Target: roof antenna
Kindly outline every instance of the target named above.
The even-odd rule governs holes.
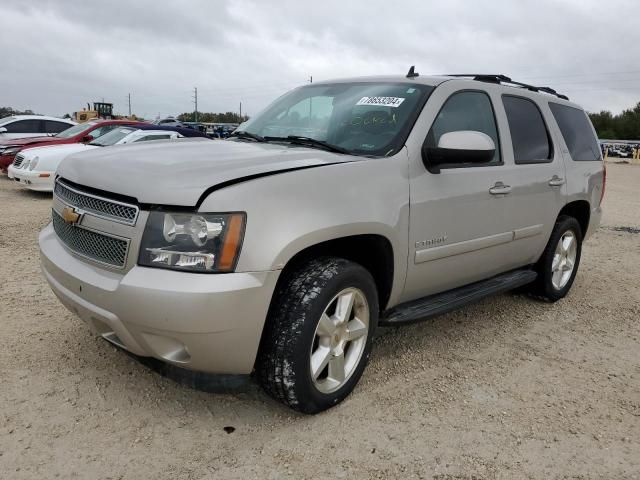
[[[406,78],[411,78],[418,77],[419,75],[419,73],[415,72],[415,66],[412,65],[409,70],[406,76]]]

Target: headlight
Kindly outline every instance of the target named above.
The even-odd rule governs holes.
[[[38,155],[29,162],[29,170],[32,171],[37,166],[39,159]]]
[[[25,159],[22,164],[19,168],[26,170],[29,166],[31,162],[31,159]]]
[[[138,261],[139,265],[188,271],[210,273],[231,272],[235,267],[242,242],[246,217],[244,213],[222,214],[200,213],[168,213],[156,211],[150,213],[143,235]]]

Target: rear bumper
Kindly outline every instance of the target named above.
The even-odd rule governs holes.
[[[601,222],[602,214],[602,206],[595,207],[597,208],[592,208],[589,220],[589,226],[585,235],[584,236],[583,240],[587,240],[591,235],[597,231],[600,226]]]
[[[153,357],[184,368],[214,373],[246,374],[252,371],[271,298],[279,275],[279,271],[211,275],[180,272],[136,266],[124,274],[98,268],[75,257],[59,242],[50,223],[41,233],[39,239],[43,273],[55,294],[65,306],[88,324],[93,332],[137,355]]]
[[[10,166],[11,172],[11,178],[19,182],[23,186],[31,190],[52,192],[54,185],[54,173],[52,172],[31,171],[19,169],[14,169]]]

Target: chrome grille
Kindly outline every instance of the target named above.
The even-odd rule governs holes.
[[[124,203],[100,197],[77,190],[57,180],[54,189],[55,194],[66,203],[79,208],[96,216],[104,218],[129,225],[135,225],[139,210],[137,206]]]
[[[52,215],[54,230],[61,241],[71,250],[76,253],[89,259],[121,268],[125,266],[128,248],[128,241],[95,232],[90,230],[65,223],[61,216],[53,209]]]
[[[25,158],[24,154],[20,153],[18,153],[15,157],[13,164],[14,168],[20,168]]]

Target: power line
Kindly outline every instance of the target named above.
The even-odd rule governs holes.
[[[632,71],[620,71],[598,72],[581,73],[569,74],[564,74],[556,75],[556,74],[541,76],[530,76],[526,75],[520,78],[527,80],[544,79],[564,78],[577,77],[586,77],[608,75],[631,74],[636,74],[640,73],[640,70],[636,70]]]

